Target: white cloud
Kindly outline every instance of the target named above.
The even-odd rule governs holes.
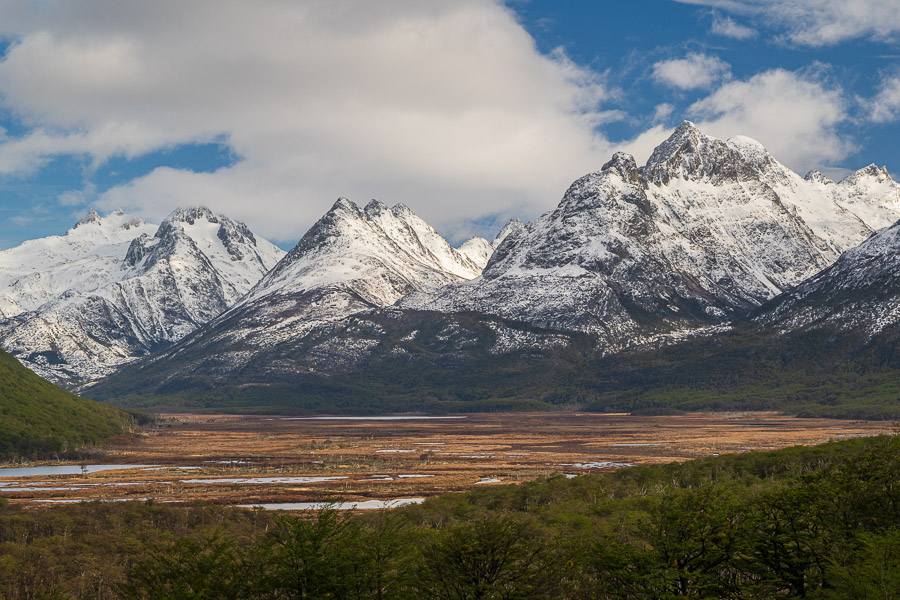
[[[734,81],[724,84],[709,96],[694,103],[688,111],[704,132],[724,139],[736,135],[746,135],[759,141],[780,161],[801,173],[845,158],[854,148],[850,142],[838,135],[836,128],[848,119],[847,106],[843,90],[828,83],[819,71],[790,72],[780,68],[760,73],[745,81]]]
[[[302,3],[277,0],[164,0],[136,3],[107,0],[20,2],[0,0],[0,36],[17,40],[0,63],[0,96],[3,106],[16,114],[32,129],[20,137],[0,138],[0,173],[33,173],[56,155],[84,155],[96,165],[113,156],[135,156],[180,144],[223,139],[240,160],[211,174],[163,168],[104,193],[97,206],[132,210],[157,219],[178,205],[203,203],[241,219],[265,236],[286,241],[294,240],[342,194],[362,203],[375,196],[388,203],[403,202],[451,234],[487,214],[531,216],[553,206],[571,180],[600,166],[610,155],[610,143],[593,132],[597,124],[624,116],[598,105],[609,95],[601,74],[576,66],[559,50],[543,56],[509,10],[493,0],[385,0],[310,0]]]
[[[730,77],[730,65],[717,57],[699,53],[692,53],[681,59],[676,59],[658,62],[653,65],[652,75],[655,80],[663,84],[685,90],[701,88],[708,88],[721,79]]]
[[[867,111],[869,120],[878,123],[893,121],[900,119],[900,76],[893,76],[885,79],[882,83],[879,91],[875,97],[870,100],[863,100],[862,104]]]
[[[656,123],[664,121],[670,117],[673,112],[675,108],[673,104],[667,103],[662,103],[655,106],[654,113],[652,118],[652,122]]]
[[[675,0],[682,3],[707,6],[745,16],[779,30],[784,30],[788,40],[796,44],[813,47],[820,47],[858,38],[866,38],[878,41],[896,41],[900,35],[900,13],[896,1],[888,0]]]
[[[740,40],[754,39],[759,34],[755,29],[738,23],[731,18],[714,12],[710,30],[712,34]]]
[[[644,131],[631,140],[618,145],[616,149],[633,155],[638,165],[646,164],[654,149],[669,136],[672,134],[672,127],[661,124],[657,124],[648,130]]]
[[[72,207],[79,207],[87,204],[96,199],[96,188],[94,184],[88,182],[82,190],[71,190],[63,192],[57,196],[58,205]]]

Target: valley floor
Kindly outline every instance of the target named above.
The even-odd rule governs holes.
[[[775,449],[798,444],[808,445],[891,432],[890,423],[825,419],[798,419],[771,412],[730,412],[659,416],[583,413],[516,413],[459,415],[444,417],[349,417],[315,418],[169,414],[134,438],[120,437],[106,446],[101,463],[131,467],[97,471],[76,466],[67,473],[0,471],[0,495],[13,503],[70,502],[81,500],[145,500],[242,505],[319,502],[330,499],[351,502],[425,498],[443,493],[532,480],[560,472],[569,476],[632,465],[659,464],[730,453]]]

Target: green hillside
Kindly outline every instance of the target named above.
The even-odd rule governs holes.
[[[104,438],[123,433],[127,428],[128,416],[115,409],[74,395],[46,381],[24,367],[14,357],[0,350],[0,460],[18,457],[42,457],[53,453],[70,452],[86,444],[95,444]]]

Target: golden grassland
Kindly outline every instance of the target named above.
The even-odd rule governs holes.
[[[337,500],[350,501],[423,497],[489,485],[520,482],[559,473],[575,475],[595,470],[611,470],[623,464],[658,464],[719,454],[771,449],[890,432],[891,423],[826,419],[799,419],[772,413],[736,412],[732,413],[697,413],[674,416],[633,416],[621,414],[547,413],[470,414],[459,418],[393,420],[318,420],[253,416],[168,414],[135,435],[112,439],[93,463],[155,465],[148,467],[83,474],[23,477],[0,477],[0,495],[13,502],[40,505],[38,501],[153,499],[162,502],[206,502],[220,504],[251,504]],[[325,477],[323,481],[301,479]]]

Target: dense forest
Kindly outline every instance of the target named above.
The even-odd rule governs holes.
[[[84,447],[98,444],[105,438],[121,434],[129,430],[132,416],[111,407],[76,396],[35,375],[6,352],[0,351],[0,459],[77,456]]]
[[[480,599],[548,598],[597,599],[769,598],[896,599],[900,581],[900,436],[877,436],[762,453],[735,454],[669,465],[636,467],[566,479],[562,475],[520,485],[501,486],[432,498],[422,505],[372,513],[323,510],[300,515],[205,505],[180,506],[145,503],[97,503],[36,508],[0,503],[0,597],[5,600],[82,598],[187,599],[215,598]]]

